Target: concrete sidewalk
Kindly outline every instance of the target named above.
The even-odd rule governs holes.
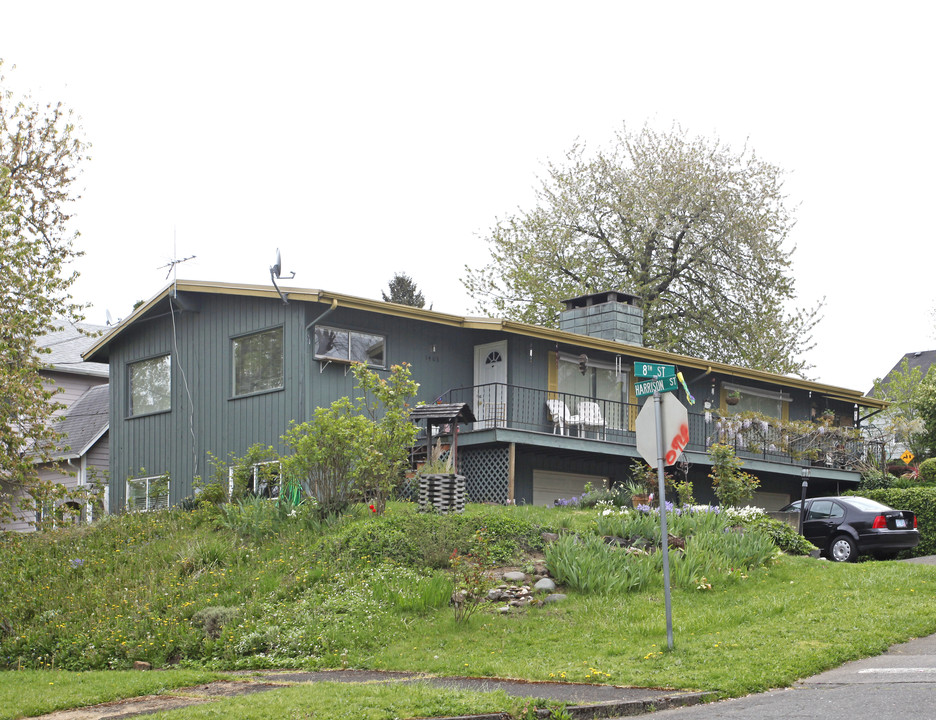
[[[534,682],[495,678],[449,677],[430,676],[412,673],[348,670],[309,672],[272,671],[262,672],[260,676],[265,682],[284,683],[300,683],[321,681],[342,682],[391,682],[406,683],[425,682],[435,687],[486,692],[500,689],[510,696],[540,699],[558,703],[566,703],[569,714],[574,718],[605,718],[613,716],[636,715],[653,710],[680,707],[699,703],[714,693],[700,693],[684,691],[583,684],[575,683]],[[472,720],[499,720],[507,716],[502,713],[471,716]],[[449,717],[438,720],[454,720]]]
[[[87,707],[61,711],[42,716],[40,720],[113,720],[206,703],[222,698],[270,691],[293,685],[318,682],[371,683],[427,683],[435,687],[479,691],[503,690],[507,695],[566,704],[569,715],[577,720],[636,715],[651,711],[685,706],[702,702],[706,694],[678,691],[567,683],[531,682],[495,678],[437,677],[415,673],[354,670],[312,671],[252,671],[232,674],[238,679],[179,689],[163,695],[134,698]],[[503,720],[508,714],[499,712],[490,714],[468,716],[473,720]],[[468,718],[438,718],[435,720],[468,720]]]

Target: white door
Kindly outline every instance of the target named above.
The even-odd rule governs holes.
[[[474,414],[477,420],[475,429],[483,429],[505,424],[506,414],[507,350],[507,340],[475,346],[474,370],[475,384]]]

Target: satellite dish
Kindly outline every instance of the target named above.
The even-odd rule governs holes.
[[[282,265],[280,252],[277,248],[275,264],[270,268],[271,281],[279,294],[284,304],[288,304],[287,294],[280,290],[275,280],[282,277]],[[287,279],[291,279],[295,277],[295,273],[294,270]]]
[[[113,321],[111,313],[108,308],[105,310],[106,318],[106,324],[109,326],[113,324]]]
[[[274,264],[271,269],[271,273],[277,278],[281,278],[281,266],[282,268],[280,251],[278,248],[276,251],[276,260]]]

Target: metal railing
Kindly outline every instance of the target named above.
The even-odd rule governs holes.
[[[498,383],[451,389],[439,398],[439,402],[464,402],[470,404],[477,421],[463,429],[467,432],[499,428],[587,439],[632,446],[636,445],[635,422],[640,405],[573,394]],[[689,411],[689,441],[686,450],[704,452],[714,443],[731,445],[741,458],[797,465],[818,465],[848,469],[864,457],[864,443],[855,430],[848,428],[832,428],[818,424],[800,424],[797,430],[761,420],[719,416],[715,413]]]

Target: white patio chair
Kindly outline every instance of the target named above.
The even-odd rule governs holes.
[[[567,406],[562,400],[556,399],[547,399],[546,402],[550,417],[554,427],[554,435],[558,430],[559,434],[568,435],[568,426],[576,426],[580,425],[580,421],[579,416],[571,414]]]
[[[580,401],[577,409],[581,431],[593,430],[596,434],[596,439],[601,433],[601,439],[605,439],[605,434],[606,428],[599,404],[591,401]]]

